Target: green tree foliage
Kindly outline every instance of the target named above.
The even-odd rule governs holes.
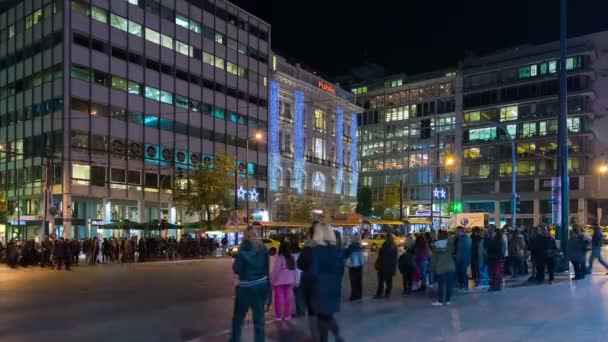
[[[372,213],[372,193],[370,187],[365,186],[358,189],[357,195],[357,201],[356,212],[364,216],[370,216]]]
[[[206,217],[207,222],[210,222],[211,212],[211,207],[215,205],[224,206],[229,205],[231,200],[230,192],[234,189],[234,183],[235,161],[229,156],[225,155],[215,156],[213,165],[207,167],[200,165],[195,171],[190,174],[190,177],[184,180],[176,180],[176,192],[175,199],[185,204],[187,209],[187,213],[191,215],[197,213],[202,217]]]
[[[290,221],[295,222],[310,222],[312,219],[312,214],[314,207],[314,202],[312,198],[308,197],[295,197],[291,199]]]

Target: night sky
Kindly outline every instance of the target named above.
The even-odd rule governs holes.
[[[302,64],[331,78],[337,75],[348,74],[352,68],[367,63],[376,63],[385,67],[385,74],[402,73],[413,74],[456,66],[466,52],[485,53],[498,49],[530,43],[540,43],[559,39],[559,0],[376,0],[360,1],[326,0],[232,0],[238,5],[267,21],[272,25],[272,48],[279,53],[296,59]],[[608,29],[608,0],[569,0],[569,37]]]

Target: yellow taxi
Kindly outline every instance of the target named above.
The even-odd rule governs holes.
[[[275,248],[276,252],[278,252],[281,242],[278,241],[273,239],[267,238],[262,238],[259,240],[261,240],[269,251],[271,248]],[[234,246],[230,248],[229,248],[227,252],[228,255],[233,257],[237,255],[239,250],[239,246]]]
[[[363,248],[367,248],[369,249],[376,250],[380,248],[382,246],[386,239],[386,233],[376,233],[373,238],[364,239],[361,244]],[[394,235],[394,240],[398,247],[399,246],[403,246],[405,243],[405,238],[403,237]]]

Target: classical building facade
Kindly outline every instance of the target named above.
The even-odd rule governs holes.
[[[52,203],[61,211],[55,223],[58,232],[66,236],[87,236],[95,225],[123,219],[140,222],[162,218],[181,223],[190,220],[173,201],[172,188],[177,178],[184,177],[201,163],[211,165],[215,156],[226,153],[237,161],[241,185],[248,176],[249,191],[259,192],[258,201],[249,206],[265,208],[267,188],[267,146],[270,25],[225,1],[191,0],[159,1],[149,0],[75,1],[53,0],[2,1],[0,8],[0,140],[4,149],[0,166],[2,186],[8,197],[12,214],[9,220],[8,235],[22,238],[33,235],[40,226],[43,205],[41,193],[44,170],[51,169]],[[251,138],[260,132],[265,140],[259,143]]]
[[[296,64],[292,65],[280,56],[274,55],[272,62],[272,79],[270,84],[269,107],[269,184],[272,216],[273,220],[289,220],[290,203],[304,197],[309,197],[314,200],[316,213],[332,216],[341,212],[351,212],[355,208],[358,178],[357,171],[357,123],[356,116],[362,109],[353,104],[354,96],[348,92]]]

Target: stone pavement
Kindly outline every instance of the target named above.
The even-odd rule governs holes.
[[[608,278],[598,273],[582,281],[572,282],[563,277],[552,285],[535,285],[510,288],[500,292],[475,292],[455,295],[450,306],[432,307],[430,298],[424,295],[412,295],[405,299],[395,295],[389,300],[365,300],[359,303],[344,304],[342,312],[336,316],[341,326],[345,341],[395,341],[399,340],[422,341],[490,341],[494,342],[513,341],[608,341],[608,327],[605,323],[608,317]],[[289,322],[267,322],[267,341],[308,341],[305,319],[295,319]],[[195,339],[192,341],[226,341],[229,335],[227,331],[222,335]],[[252,327],[246,326],[244,342],[252,341]]]

